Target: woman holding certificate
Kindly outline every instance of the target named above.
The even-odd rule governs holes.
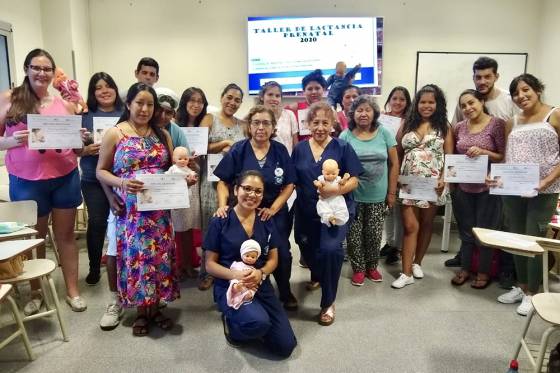
[[[462,285],[469,280],[471,268],[473,251],[477,245],[472,231],[472,227],[478,227],[492,229],[499,229],[501,223],[502,205],[500,196],[489,194],[488,187],[484,184],[459,183],[451,192],[453,210],[458,226],[461,242],[461,262],[462,268],[450,282],[454,285]],[[456,153],[465,155],[470,158],[475,158],[481,155],[487,155],[489,162],[502,162],[505,148],[505,122],[499,118],[490,116],[484,105],[485,99],[481,93],[471,88],[461,93],[459,100],[459,105],[464,116],[465,120],[458,123],[454,128]],[[484,289],[490,284],[490,269],[493,250],[487,247],[479,246],[479,259],[478,272],[470,287],[477,289]]]
[[[246,138],[246,132],[244,123],[234,115],[241,105],[243,100],[243,90],[237,85],[231,82],[223,90],[221,96],[221,109],[219,113],[211,116],[212,120],[204,121],[200,125],[209,127],[208,142],[208,155],[205,162],[202,166],[201,197],[202,227],[203,234],[207,230],[209,221],[216,211],[218,207],[217,192],[217,182],[209,181],[208,168],[208,162],[210,157],[222,156],[230,150],[233,144]],[[198,286],[200,290],[207,290],[212,286],[213,280],[211,276],[204,270],[204,258],[200,269]]]
[[[208,272],[216,278],[214,289],[214,300],[222,314],[225,337],[229,344],[236,346],[248,341],[258,341],[273,353],[284,358],[290,356],[297,343],[295,336],[286,314],[277,298],[273,287],[268,276],[275,271],[277,265],[279,240],[274,222],[270,219],[264,220],[259,217],[258,207],[266,194],[266,182],[258,171],[251,170],[241,173],[234,182],[233,192],[235,196],[236,205],[225,212],[225,217],[217,216],[211,219],[203,244]],[[252,269],[243,271],[230,269],[233,263],[241,260],[240,249],[248,238],[256,241],[262,250]],[[230,280],[236,280],[247,289],[254,291],[253,299],[246,302],[237,309],[228,305],[228,298],[227,294]]]
[[[34,49],[25,57],[24,66],[25,78],[21,85],[0,95],[0,150],[7,150],[5,161],[9,176],[9,191],[11,201],[36,200],[38,207],[38,218],[36,228],[41,239],[46,237],[49,217],[52,213],[54,236],[58,247],[67,295],[66,300],[73,310],[78,312],[86,309],[86,303],[80,296],[78,285],[78,252],[74,235],[74,228],[76,209],[82,202],[80,187],[80,179],[76,152],[72,149],[51,149],[31,150],[28,145],[29,132],[28,127],[28,114],[37,114],[53,116],[68,116],[74,114],[75,108],[73,104],[50,94],[48,88],[53,79],[56,66],[54,60],[48,52],[41,49]],[[39,282],[32,282],[32,300],[24,307],[24,314],[29,315],[37,313],[45,302],[39,290]],[[37,251],[37,257],[45,258],[45,249],[42,245]],[[76,129],[76,136],[79,143],[79,129]]]
[[[124,213],[116,218],[118,287],[120,302],[125,307],[137,307],[137,316],[132,328],[134,336],[144,336],[148,334],[151,321],[164,330],[171,329],[174,323],[157,309],[160,300],[168,303],[179,297],[179,288],[173,268],[175,252],[172,227],[169,210],[137,211],[137,197],[143,188],[143,183],[136,179],[137,175],[146,174],[162,174],[170,167],[172,145],[170,136],[165,130],[158,127],[159,105],[155,91],[144,83],[136,83],[127,91],[126,108],[117,125],[107,131],[102,141],[97,168],[97,177],[103,183],[119,190],[121,198],[124,202]]]
[[[438,86],[429,84],[423,87],[416,94],[412,104],[412,108],[397,135],[397,140],[400,144],[402,154],[401,177],[410,177],[423,187],[420,198],[414,198],[414,193],[408,198],[402,198],[402,213],[404,230],[402,260],[402,275],[391,284],[393,288],[399,289],[414,282],[414,278],[420,279],[425,277],[421,267],[421,263],[431,240],[433,220],[436,214],[438,207],[445,204],[447,197],[444,191],[445,185],[443,179],[444,155],[453,153],[453,136],[447,120],[446,100],[442,91]],[[401,179],[401,196],[410,189],[422,189],[416,185],[405,186]]]
[[[548,224],[557,206],[560,189],[560,157],[559,153],[560,111],[542,101],[544,86],[540,80],[530,74],[523,74],[513,79],[508,89],[514,102],[522,111],[507,122],[506,128],[507,144],[505,154],[505,164],[539,164],[540,180],[535,192],[524,196],[502,196],[505,226],[510,232],[545,237]],[[509,292],[498,297],[499,302],[508,304],[522,302],[517,308],[517,314],[526,315],[532,311],[531,296],[538,292],[542,278],[542,260],[539,256],[531,258],[514,255],[518,285]],[[491,187],[496,187],[495,182],[490,182]]]
[[[295,171],[291,158],[285,146],[279,142],[271,140],[276,128],[276,118],[272,110],[258,104],[250,110],[248,116],[249,129],[250,133],[249,139],[241,141],[233,145],[232,149],[227,153],[216,168],[214,174],[220,178],[217,189],[218,193],[218,207],[216,215],[225,218],[229,209],[228,198],[233,197],[232,188],[234,183],[240,174],[247,170],[257,170],[262,174],[265,185],[265,192],[258,213],[259,218],[265,221],[272,220],[278,233],[278,265],[274,272],[274,276],[278,286],[280,299],[287,310],[295,310],[298,306],[297,300],[290,290],[290,283],[292,259],[289,238],[291,231],[291,216],[286,202],[293,192],[296,180]]]

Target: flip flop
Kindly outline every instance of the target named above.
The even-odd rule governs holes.
[[[477,276],[472,282],[471,285],[472,288],[480,290],[487,288],[490,284],[491,283],[491,279],[490,278],[484,279],[482,279]],[[483,285],[478,285],[481,284]]]
[[[470,276],[468,273],[462,272],[457,272],[454,278],[452,280],[451,278],[451,283],[456,286],[460,286],[467,282]]]
[[[138,337],[147,336],[149,332],[149,321],[146,315],[138,315],[135,320],[132,326],[132,331],[133,335]]]
[[[334,305],[331,305],[331,306],[321,310],[320,314],[319,315],[319,324],[323,326],[330,326],[335,320],[335,312]]]

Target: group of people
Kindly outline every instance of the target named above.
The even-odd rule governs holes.
[[[387,244],[382,251],[393,258],[402,252],[402,273],[391,285],[397,290],[425,276],[421,266],[431,238],[435,212],[451,198],[461,237],[460,255],[454,260],[462,266],[451,282],[462,286],[471,277],[473,253],[478,246],[472,234],[472,227],[501,228],[518,233],[541,235],[555,209],[560,189],[559,145],[560,113],[542,101],[543,84],[529,73],[512,80],[509,94],[494,85],[499,76],[496,61],[483,56],[473,64],[474,87],[461,93],[453,125],[448,122],[445,95],[436,84],[421,87],[412,99],[406,87],[392,88],[384,107],[384,114],[401,119],[396,134],[378,121],[382,112],[375,99],[351,84],[340,89],[341,112],[323,100],[328,84],[319,69],[302,78],[303,101],[282,106],[282,86],[274,81],[263,84],[256,103],[244,119],[235,116],[245,96],[238,84],[228,84],[221,93],[219,111],[210,115],[205,93],[197,87],[186,88],[179,99],[172,91],[152,86],[159,80],[159,65],[151,58],[141,59],[134,74],[138,82],[120,94],[114,79],[104,71],[93,75],[88,86],[87,113],[83,114],[83,148],[39,151],[27,148],[26,114],[69,115],[79,112],[78,106],[48,92],[56,64],[48,52],[37,49],[30,52],[24,62],[25,79],[21,85],[0,95],[0,149],[5,149],[11,200],[37,200],[39,237],[45,237],[51,215],[66,285],[67,301],[74,312],[87,309],[78,287],[78,253],[73,234],[76,209],[84,199],[89,212],[87,238],[89,268],[86,283],[98,284],[105,236],[109,239],[106,265],[111,299],[99,325],[106,331],[117,327],[124,307],[136,307],[137,315],[131,330],[135,336],[146,336],[153,325],[168,331],[174,324],[161,308],[179,297],[179,274],[194,276],[196,231],[203,230],[202,259],[199,271],[199,289],[213,288],[214,299],[221,313],[226,339],[232,346],[256,339],[279,356],[288,357],[297,343],[285,310],[296,310],[299,302],[291,290],[292,250],[289,239],[292,229],[301,254],[300,264],[310,269],[306,290],[322,289],[318,322],[326,326],[334,323],[337,289],[345,254],[352,266],[351,284],[362,287],[366,278],[378,283],[384,279],[378,267],[383,229],[387,231]],[[445,155],[454,153],[489,157],[490,162],[540,163],[541,181],[536,198],[490,196],[493,180],[484,184],[446,184],[443,179]],[[137,196],[144,188],[137,175],[169,172],[183,173],[189,187],[190,209],[138,211]],[[501,303],[522,302],[516,312],[526,315],[530,310],[530,296],[539,290],[540,260],[514,257],[518,286],[498,298]],[[437,202],[399,198],[399,174],[437,178]],[[209,181],[206,156],[194,156],[180,127],[208,127],[208,153],[224,155],[213,173],[220,181]],[[349,219],[322,221],[316,205],[333,197],[343,198]],[[479,246],[479,265],[471,285],[481,290],[490,284],[491,249]],[[106,131],[100,144],[90,140],[95,117],[118,117],[115,126]],[[231,280],[252,295],[233,308],[227,298]],[[249,267],[231,266],[242,259],[241,249],[249,239],[259,248]],[[31,298],[23,311],[29,315],[39,311],[44,301],[37,283],[32,285]],[[336,183],[316,182],[327,168],[344,179]],[[278,295],[269,278],[274,277]],[[293,207],[287,202],[295,194]],[[46,255],[42,247],[37,256]]]

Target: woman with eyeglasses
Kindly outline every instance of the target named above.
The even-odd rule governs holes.
[[[273,274],[278,286],[280,299],[287,310],[295,310],[298,306],[297,300],[290,290],[290,283],[292,256],[290,250],[289,238],[291,229],[290,218],[286,202],[294,190],[295,179],[295,170],[289,154],[285,146],[277,141],[271,141],[276,127],[276,120],[273,112],[264,106],[258,105],[250,110],[248,115],[249,131],[249,138],[233,145],[232,149],[226,154],[213,173],[220,178],[217,188],[218,194],[218,209],[215,215],[226,218],[229,207],[227,200],[233,197],[232,188],[235,181],[240,174],[248,170],[257,170],[263,175],[265,190],[258,212],[260,219],[264,221],[272,220],[278,232],[279,239],[278,246],[278,265]]]
[[[9,176],[9,192],[11,201],[32,200],[37,201],[38,209],[37,229],[39,238],[46,238],[49,217],[52,215],[54,238],[57,244],[67,293],[66,301],[75,312],[85,311],[87,306],[78,289],[78,252],[74,235],[74,226],[77,208],[82,202],[77,155],[83,149],[62,149],[32,150],[28,148],[27,114],[54,115],[71,115],[75,113],[75,105],[51,94],[48,89],[53,79],[56,66],[52,57],[46,50],[34,49],[25,57],[24,66],[25,78],[21,85],[5,92],[0,93],[0,150],[7,150],[5,161]],[[32,298],[23,309],[26,316],[38,313],[45,300],[40,292],[38,282],[32,282]],[[37,250],[37,258],[45,258],[45,247],[41,245]]]

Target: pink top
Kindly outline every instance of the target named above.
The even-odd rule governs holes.
[[[342,130],[343,131],[348,128],[348,119],[344,111],[341,111],[337,113],[337,116],[338,122]]]
[[[456,146],[456,153],[465,155],[470,147],[475,146],[496,153],[504,154],[505,148],[505,121],[496,117],[491,117],[490,121],[483,130],[478,133],[470,133],[468,127],[468,120],[461,121],[454,127]],[[479,193],[487,191],[488,187],[484,184],[474,184],[460,183],[459,188],[465,192],[470,193]]]
[[[72,149],[51,149],[42,151],[34,150],[29,150],[27,143],[7,150],[5,162],[9,174],[28,180],[44,180],[51,179],[67,175],[77,167],[77,156]],[[55,96],[51,105],[44,108],[40,108],[39,113],[45,115],[70,115],[61,98]],[[17,124],[5,127],[5,136],[11,136],[14,132],[27,129],[27,124],[22,122],[17,123]]]

